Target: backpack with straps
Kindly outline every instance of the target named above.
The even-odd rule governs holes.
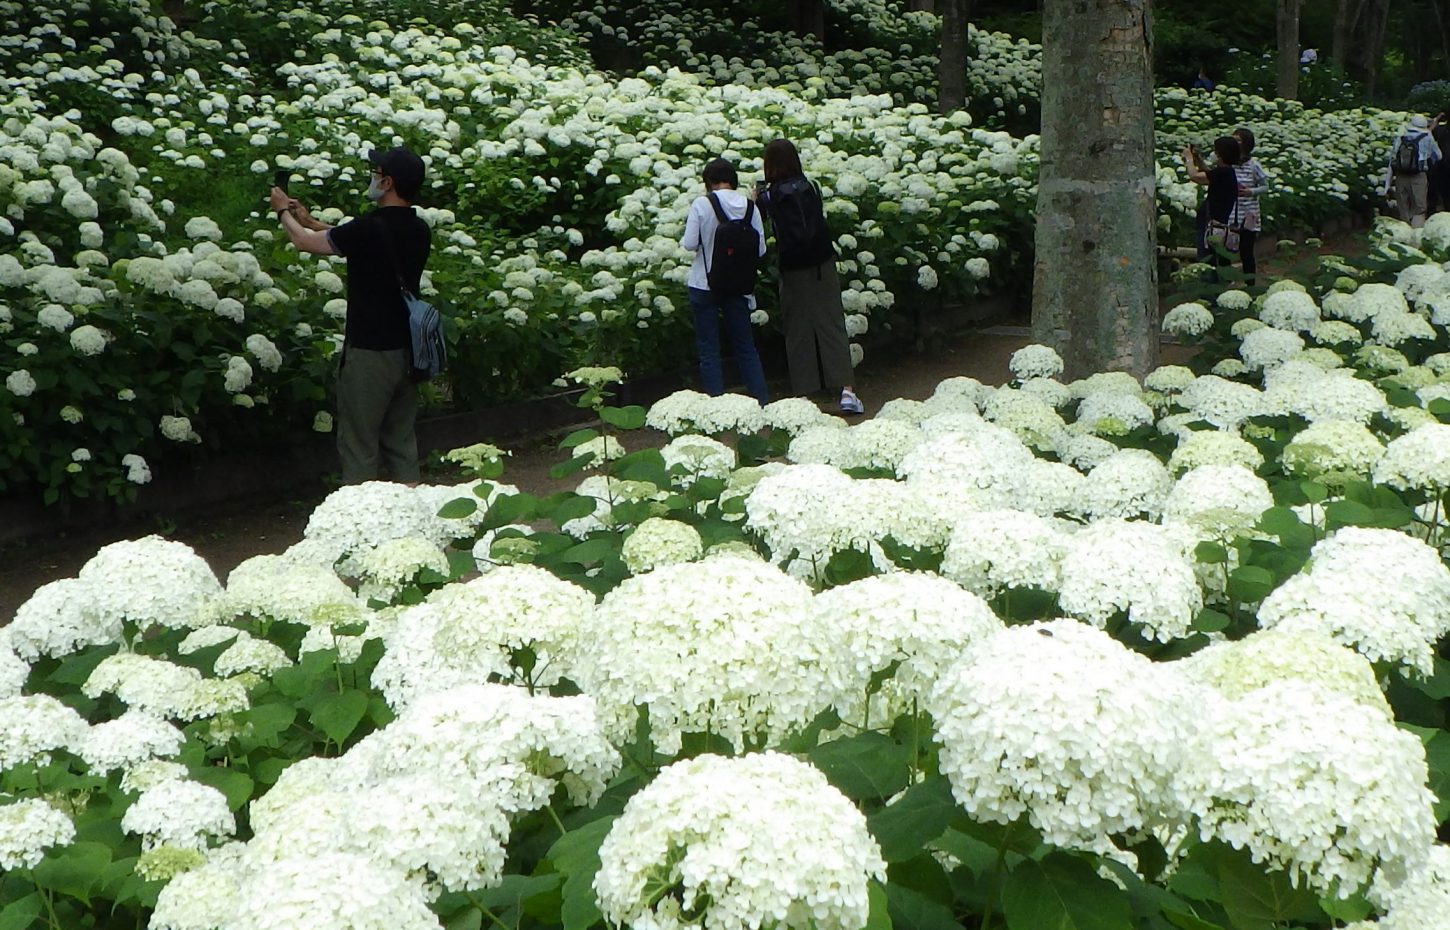
[[[768,202],[769,215],[780,256],[780,267],[785,270],[814,267],[836,256],[834,238],[825,220],[819,189],[803,176],[775,184],[769,189]]]
[[[446,366],[447,352],[442,329],[442,317],[437,309],[414,294],[404,278],[391,229],[382,221],[381,226],[402,299],[408,315],[411,355],[411,377],[414,382],[424,382],[440,375]]]
[[[714,237],[712,252],[706,265],[707,282],[712,293],[728,296],[740,296],[753,294],[759,265],[760,235],[752,224],[756,204],[748,201],[744,218],[736,220],[729,217],[715,193],[709,192],[708,197],[718,221]]]
[[[1393,173],[1400,175],[1410,175],[1423,173],[1425,167],[1420,158],[1420,140],[1424,137],[1423,133],[1414,134],[1406,132],[1397,142],[1392,161]]]

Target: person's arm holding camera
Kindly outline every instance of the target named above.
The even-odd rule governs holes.
[[[1206,167],[1194,146],[1189,145],[1184,148],[1182,155],[1187,172],[1191,181],[1197,184],[1205,185],[1209,182]]]
[[[302,205],[288,196],[281,188],[275,186],[271,189],[269,200],[271,208],[279,218],[293,245],[301,252],[319,255],[333,255],[338,254],[333,247],[328,235],[330,228],[312,218]],[[306,217],[308,225],[304,225],[299,213]]]

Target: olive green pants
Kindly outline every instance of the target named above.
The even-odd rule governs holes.
[[[378,351],[347,347],[344,352],[337,385],[338,400],[337,445],[342,464],[342,478],[345,485],[378,479],[383,472],[391,481],[416,482],[419,478],[415,423],[418,400],[416,385],[411,381],[411,353],[405,349]]]

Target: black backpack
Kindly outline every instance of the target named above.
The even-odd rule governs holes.
[[[834,237],[825,221],[820,193],[817,187],[803,176],[782,182],[770,187],[768,200],[769,214],[780,255],[779,264],[784,271],[812,267],[836,256]]]
[[[761,239],[752,223],[755,207],[754,202],[748,202],[744,217],[738,220],[728,217],[714,191],[708,197],[718,220],[718,226],[714,236],[712,253],[706,267],[707,279],[711,293],[728,296],[748,295],[753,293],[759,264]]]
[[[1393,174],[1410,175],[1423,173],[1425,167],[1421,162],[1419,154],[1419,143],[1424,133],[1407,133],[1399,138],[1393,156]]]

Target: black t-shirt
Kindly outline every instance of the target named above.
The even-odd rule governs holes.
[[[346,294],[346,345],[356,348],[381,351],[407,348],[410,344],[408,316],[397,281],[397,267],[411,291],[416,295],[431,246],[431,230],[411,207],[381,207],[329,231],[328,237],[335,251],[347,259]],[[392,239],[392,251],[388,243],[388,233]]]
[[[1243,217],[1234,217],[1234,211],[1237,201],[1237,176],[1232,166],[1221,165],[1208,170],[1208,186],[1206,200],[1209,218],[1217,222],[1237,225],[1243,222]]]

